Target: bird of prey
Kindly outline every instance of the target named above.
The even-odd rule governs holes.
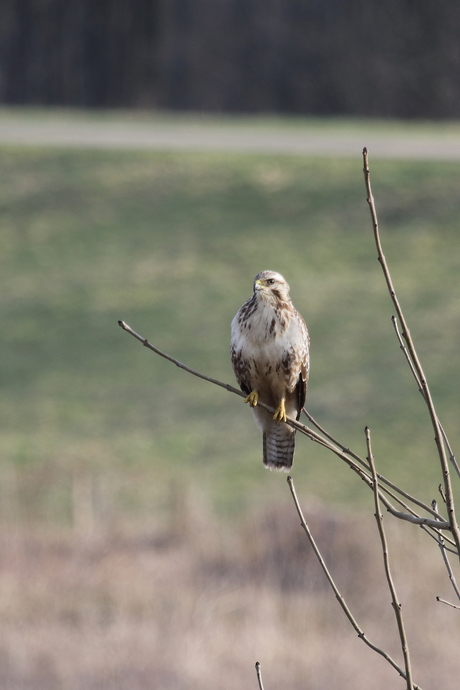
[[[232,321],[231,330],[231,361],[237,381],[241,389],[247,396],[245,400],[253,409],[256,422],[263,434],[263,463],[269,469],[288,471],[292,467],[295,445],[295,430],[284,422],[288,419],[298,420],[305,401],[309,369],[309,337],[307,327],[302,317],[295,309],[289,296],[289,285],[279,273],[265,270],[255,277],[252,297],[243,304]],[[276,410],[274,414],[258,406],[259,401]]]

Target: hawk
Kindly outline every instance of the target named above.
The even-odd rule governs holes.
[[[263,434],[263,463],[269,469],[288,471],[292,467],[295,445],[295,430],[284,422],[288,419],[298,420],[305,401],[309,369],[309,337],[307,327],[302,317],[295,309],[289,296],[289,285],[279,273],[265,270],[255,277],[252,297],[243,304],[232,321],[231,330],[231,361],[237,381],[241,389],[247,396],[244,401],[253,408],[256,422]],[[259,401],[276,410],[274,415],[257,405]]]

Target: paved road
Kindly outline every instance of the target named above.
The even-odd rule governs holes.
[[[245,120],[226,123],[211,118],[207,121],[173,117],[171,122],[145,118],[101,118],[43,115],[37,117],[11,114],[0,113],[0,144],[25,146],[36,145],[81,148],[116,149],[197,150],[337,157],[360,157],[364,146],[368,147],[372,157],[437,160],[460,160],[460,125],[413,126],[384,124],[381,128],[364,123],[361,129],[355,124],[350,127],[328,123],[304,124],[267,124],[258,120],[253,126]]]

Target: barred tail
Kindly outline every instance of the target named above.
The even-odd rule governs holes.
[[[287,472],[292,468],[295,445],[295,430],[284,424],[273,423],[273,427],[267,432],[263,432],[263,463],[267,469]]]

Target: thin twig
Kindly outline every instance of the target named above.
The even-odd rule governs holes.
[[[396,510],[384,495],[380,494],[381,499],[390,513],[397,518],[419,525],[423,528],[429,528],[434,529],[436,536],[427,531],[432,537],[436,539],[440,529],[450,529],[449,523],[445,521],[441,524],[439,521],[439,514],[434,511],[430,507],[404,491],[388,480],[382,475],[378,474],[378,478],[382,483],[388,485],[381,488],[409,512],[405,513]],[[362,466],[367,468],[368,464],[359,456],[348,448],[344,446],[318,424],[307,410],[303,407],[303,412],[319,431],[320,431],[338,448],[322,443],[334,453],[348,464],[351,469],[357,471],[355,464],[348,460],[348,456],[352,457]],[[392,492],[389,487],[433,515],[435,519],[426,518],[419,515]],[[369,474],[360,475],[370,488],[373,488],[373,483]],[[451,544],[456,545],[453,541],[447,539]]]
[[[240,397],[245,398],[246,394],[240,390],[230,385],[208,376],[186,365],[175,358],[156,347],[147,339],[135,332],[127,323],[119,319],[118,324],[122,329],[130,334],[138,340],[145,347],[171,362],[185,371],[201,379],[218,386]],[[306,426],[288,418],[285,423],[293,427],[297,430],[319,443],[324,442],[313,430],[309,430]],[[275,412],[275,409],[259,401],[258,406],[263,408],[270,412]]]
[[[345,454],[349,455],[357,461],[363,467],[367,468],[368,464],[358,455],[347,447],[343,445],[321,426],[304,407],[302,411],[313,425]],[[426,511],[437,517],[437,514],[433,511],[431,507],[403,490],[379,473],[378,472],[378,477],[381,483],[391,488],[405,498]]]
[[[460,610],[460,606],[453,604],[437,596],[436,599],[437,601],[445,604],[455,609]]]
[[[322,434],[333,443],[339,447],[344,453],[348,454],[363,466],[367,468],[366,464],[360,456],[355,453],[349,448],[345,446],[335,438],[315,420],[305,407],[303,407],[302,411],[309,420],[318,430]]]
[[[436,532],[436,530],[431,531],[430,528],[424,527],[426,526],[421,526],[421,530],[422,528],[428,536],[438,543],[438,532]],[[445,546],[447,552],[451,553],[456,556],[458,556],[458,554],[456,550],[452,548]],[[451,543],[453,542],[448,542]]]
[[[406,510],[409,514],[416,518],[420,518],[422,520],[412,508],[405,503],[392,491],[387,487],[379,485],[379,490],[383,491]],[[415,522],[426,532],[426,534],[437,542],[440,532],[438,528],[431,525],[422,524],[418,521]],[[443,537],[451,544],[454,545],[453,541],[447,537]],[[446,547],[447,550],[457,555],[456,551]],[[380,482],[381,476],[377,472],[377,476]],[[401,514],[394,516],[402,519]],[[449,529],[449,524],[445,522],[447,529]],[[411,519],[407,517],[407,521],[411,521]]]
[[[241,397],[246,397],[243,392],[230,385],[205,375],[189,367],[173,357],[160,350],[147,340],[134,331],[130,326],[120,319],[117,324],[124,330],[129,333],[142,343],[147,348],[176,365],[178,367],[197,377],[223,388]]]
[[[201,379],[218,386],[242,398],[246,397],[246,394],[230,385],[203,374],[200,372],[189,367],[175,358],[159,349],[142,336],[137,333],[127,324],[120,319],[117,324],[125,331],[129,333],[142,343],[143,346],[147,348],[166,359],[185,371]],[[304,425],[294,420],[287,418],[286,423],[316,442],[332,450],[331,444],[321,437],[315,432]],[[275,409],[259,401],[257,405],[273,413]]]
[[[437,528],[446,530],[450,527],[448,522],[436,522],[436,520],[431,519],[397,511],[379,490],[379,497],[387,509],[393,516],[416,525],[432,527],[432,528],[437,529]]]
[[[444,540],[443,536],[440,532],[438,535],[438,543],[442,556],[445,565],[448,573],[449,578],[455,593],[458,599],[460,600],[460,591],[448,557]],[[437,511],[437,504],[436,500],[433,500],[432,505],[433,509]]]
[[[334,443],[329,442],[304,425],[291,423],[292,426],[308,436],[313,440],[327,448],[345,462],[352,470],[356,472],[365,483],[372,489],[373,485],[372,478],[366,470],[349,457],[357,458],[357,461],[365,467],[367,467],[361,458],[347,449],[341,451],[341,443],[338,448]],[[450,524],[446,521],[440,522],[439,517],[427,506],[401,491],[406,496],[415,503],[419,504],[426,510],[435,515],[434,519],[417,515],[414,511],[407,507],[400,499],[395,499],[412,512],[408,513],[401,512],[395,509],[387,498],[379,489],[380,498],[389,512],[399,519],[407,521],[417,525],[429,527],[435,530],[444,529],[450,529]],[[382,481],[387,482],[383,476]],[[328,438],[332,438],[328,433]],[[391,485],[397,489],[395,485]]]
[[[368,646],[374,651],[383,657],[403,678],[407,680],[407,676],[404,670],[383,650],[371,642],[359,625],[348,606],[344,598],[341,594],[325,562],[306,521],[299,503],[292,478],[289,476],[287,479],[298,515],[299,516],[301,525],[308,538],[317,559],[330,585],[334,592],[335,596],[347,618],[359,637]],[[415,690],[421,690],[418,685],[414,684],[410,686]]]
[[[446,499],[446,505],[450,529],[454,538],[456,546],[460,557],[460,529],[456,519],[454,499],[447,457],[437,415],[426,378],[418,356],[407,324],[396,294],[381,243],[376,210],[370,182],[370,171],[368,161],[368,150],[364,147],[363,152],[364,175],[367,195],[367,201],[369,206],[378,258],[381,265],[389,293],[397,313],[402,329],[402,335],[407,345],[408,352],[417,374],[417,378],[420,383],[429,413],[435,436],[435,440],[442,472]]]
[[[294,420],[287,419],[286,423],[315,442],[326,448],[343,460],[368,486],[372,489],[372,480],[367,470],[364,461],[355,454],[346,449],[342,451],[343,445],[329,441],[330,435],[326,434],[328,438],[324,438],[312,429]],[[170,355],[162,351],[136,332],[127,324],[121,320],[117,322],[120,327],[138,340],[145,347],[171,362],[185,371],[199,378],[222,388],[241,397],[245,397],[244,393],[230,385],[208,376],[189,367]],[[447,522],[443,523],[439,522],[438,516],[434,513],[436,520],[419,516],[412,511],[413,514],[403,513],[395,509],[383,494],[380,498],[387,508],[395,517],[417,524],[437,529],[446,529],[450,527]],[[404,492],[399,492],[429,512],[432,512],[430,508]],[[273,413],[275,410],[259,401],[259,406]],[[382,477],[382,481],[396,488],[393,484]],[[357,459],[361,466],[352,459]]]
[[[443,484],[439,484],[438,487],[438,489],[444,504],[446,504],[446,499],[442,485]]]
[[[422,386],[414,366],[407,349],[403,341],[401,334],[399,330],[396,316],[392,316],[392,321],[397,338],[401,349],[410,368],[416,382],[418,389],[424,400],[426,403],[426,400]],[[439,419],[438,422],[440,430],[449,453],[449,458],[459,477],[460,477],[460,469],[445,431]]]
[[[407,690],[413,690],[413,686],[409,649],[402,614],[401,605],[398,599],[396,590],[391,573],[387,541],[383,523],[383,517],[380,510],[380,504],[378,488],[378,480],[373,456],[371,446],[370,431],[367,426],[365,431],[367,450],[368,453],[367,458],[372,474],[374,486],[375,515],[382,547],[384,566],[386,576],[392,600],[392,604],[396,618],[404,660],[406,674]]]
[[[264,690],[263,682],[262,681],[261,666],[259,662],[256,662],[255,666],[257,677],[259,688],[259,690]]]

